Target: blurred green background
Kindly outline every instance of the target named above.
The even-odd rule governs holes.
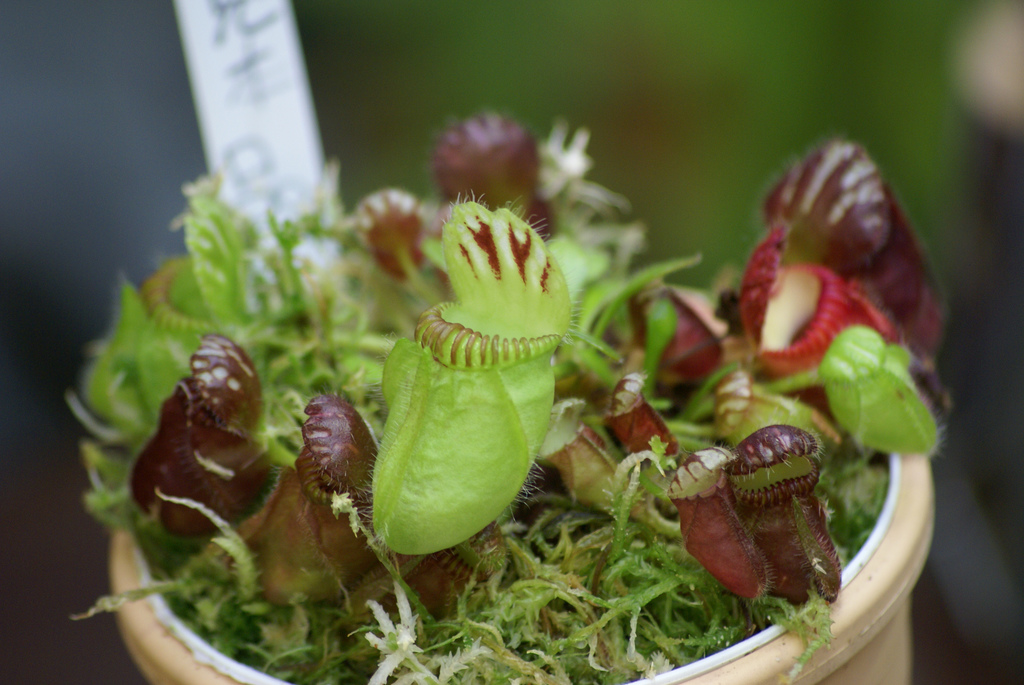
[[[828,3],[794,2],[461,2],[300,2],[296,5],[326,149],[342,161],[342,193],[348,203],[386,183],[428,193],[427,161],[433,136],[446,121],[488,108],[516,116],[540,136],[546,135],[556,117],[591,130],[592,178],[632,200],[633,216],[649,224],[651,255],[704,253],[704,265],[686,278],[701,286],[727,261],[739,263],[759,235],[758,206],[767,184],[793,158],[830,135],[847,136],[865,145],[904,201],[908,212],[935,249],[949,217],[957,144],[951,82],[955,29],[971,3],[949,1]]]

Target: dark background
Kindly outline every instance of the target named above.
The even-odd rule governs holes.
[[[845,135],[864,144],[892,183],[929,248],[952,313],[941,366],[956,403],[935,467],[938,508],[934,548],[914,599],[916,682],[1010,682],[1010,672],[1021,672],[1024,472],[1021,442],[1024,258],[1024,115],[1001,117],[962,94],[965,41],[991,2],[729,3],[705,2],[318,2],[298,0],[296,8],[326,152],[341,161],[341,192],[347,206],[384,184],[428,192],[427,161],[433,137],[446,122],[489,108],[513,114],[544,137],[557,117],[592,130],[593,179],[631,198],[634,216],[648,223],[652,255],[704,253],[704,263],[685,279],[701,286],[728,262],[739,264],[759,234],[757,203],[768,182],[788,161],[829,135]],[[0,0],[0,636],[0,671],[6,683],[140,683],[108,615],[73,623],[68,618],[105,592],[105,532],[80,509],[86,480],[77,460],[78,429],[64,403],[64,392],[75,386],[87,343],[105,333],[120,279],[139,283],[163,257],[183,251],[182,236],[168,227],[183,207],[180,186],[206,170],[171,2]],[[1014,68],[995,60],[995,71]]]

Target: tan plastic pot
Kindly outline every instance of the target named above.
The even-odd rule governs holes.
[[[933,485],[929,460],[918,455],[893,458],[893,481],[879,525],[868,544],[874,551],[854,560],[844,572],[844,586],[833,610],[833,642],[829,649],[819,650],[793,683],[825,683],[829,685],[906,685],[911,682],[912,644],[909,597],[923,567],[932,536],[934,513]],[[118,622],[129,651],[146,677],[155,685],[279,685],[283,683],[220,655],[173,618],[160,598],[127,604],[118,611]],[[691,685],[777,685],[780,675],[789,673],[804,647],[799,638],[773,627],[727,650],[642,683],[653,685],[673,685],[684,682]],[[120,532],[113,537],[111,552],[111,578],[114,593],[139,587],[142,578],[136,549],[129,535]]]

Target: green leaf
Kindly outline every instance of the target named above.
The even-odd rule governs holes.
[[[192,198],[190,214],[185,218],[185,244],[192,258],[192,266],[199,289],[207,308],[215,318],[222,322],[243,322],[248,318],[245,297],[246,267],[243,241],[239,226],[242,219],[233,214],[225,205],[206,197],[198,196]]]
[[[88,373],[86,383],[86,397],[91,408],[102,418],[127,435],[136,437],[146,433],[151,427],[143,407],[136,353],[141,335],[147,324],[147,315],[139,294],[129,283],[121,287],[118,319],[113,333],[104,344]]]
[[[678,317],[675,307],[671,301],[666,298],[659,297],[654,299],[646,316],[646,325],[644,369],[647,378],[645,391],[649,396],[653,396],[656,383],[657,373],[663,353],[676,334],[678,323]]]
[[[210,315],[204,304],[201,291],[195,276],[195,272],[191,265],[191,259],[187,258],[182,258],[185,263],[183,267],[171,282],[168,303],[186,321],[188,325],[195,326],[201,321],[208,321]]]
[[[199,346],[201,337],[199,333],[189,330],[165,329],[151,319],[140,331],[136,356],[138,367],[138,379],[141,401],[151,425],[155,427],[162,403],[173,393],[176,384],[182,379],[190,375],[190,358]]]
[[[836,336],[819,366],[819,376],[824,385],[831,410],[837,421],[865,446],[882,451],[905,453],[928,453],[937,441],[937,426],[934,418],[920,397],[909,371],[910,356],[907,350],[896,344],[888,344],[875,329],[854,325]]]

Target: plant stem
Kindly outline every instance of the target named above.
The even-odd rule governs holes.
[[[680,434],[693,437],[714,438],[718,436],[713,425],[706,423],[697,423],[675,419],[666,420],[666,425],[673,434]]]
[[[621,306],[633,295],[639,292],[649,283],[681,269],[688,268],[698,263],[700,259],[699,255],[694,257],[685,257],[656,264],[646,268],[628,280],[624,285],[605,306],[591,332],[595,338],[600,338]]]
[[[769,381],[761,384],[764,389],[775,394],[788,394],[809,388],[820,384],[816,369],[814,369]]]
[[[714,408],[714,389],[724,376],[732,372],[739,366],[735,363],[731,363],[711,374],[693,394],[679,415],[679,419],[697,422],[711,415]]]
[[[413,261],[409,250],[399,250],[396,255],[400,266],[406,277],[409,289],[428,305],[433,305],[441,299],[440,294],[422,278],[422,273]]]
[[[268,458],[272,464],[281,466],[290,467],[294,465],[297,455],[291,450],[280,443],[280,441],[274,438],[270,438],[265,441],[264,448]]]

